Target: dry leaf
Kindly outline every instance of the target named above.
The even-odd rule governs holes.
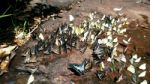
[[[0,66],[0,70],[4,72],[7,72],[8,67],[9,63],[9,57],[5,57],[7,58],[5,60],[1,62]]]
[[[0,51],[0,58],[1,58],[10,54],[12,50],[14,50],[16,47],[16,45],[12,46],[9,46],[5,48],[1,48]]]

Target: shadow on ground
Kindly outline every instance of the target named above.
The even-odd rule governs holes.
[[[22,0],[18,1],[20,0],[13,1],[7,0],[3,0],[1,1],[0,2],[0,3],[4,5],[0,5],[0,44],[5,43],[5,42],[8,43],[13,43],[12,41],[14,40],[15,34],[14,29],[18,27],[21,28],[23,28],[23,25],[26,20],[27,22],[31,24],[27,24],[26,26],[26,30],[28,30],[28,26],[31,25],[32,25],[34,17],[40,17],[49,15],[56,14],[60,12],[60,9],[58,7],[54,7],[47,4],[48,3],[43,3],[43,2],[31,4],[31,0]],[[4,15],[9,15],[7,14],[11,14],[10,16],[2,17]]]

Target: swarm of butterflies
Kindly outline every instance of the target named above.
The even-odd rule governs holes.
[[[84,53],[89,45],[93,51],[92,55],[93,57],[94,62],[100,64],[101,68],[96,74],[99,79],[101,79],[105,77],[105,73],[104,69],[105,67],[103,61],[106,57],[108,57],[107,61],[110,62],[117,57],[116,59],[120,61],[126,62],[126,59],[124,55],[118,55],[117,52],[117,46],[119,45],[118,38],[113,36],[116,35],[121,35],[125,37],[122,42],[126,45],[128,45],[132,39],[125,35],[127,25],[129,24],[126,17],[119,17],[113,18],[112,16],[108,15],[103,15],[103,17],[96,19],[96,15],[94,13],[90,13],[88,19],[83,21],[79,27],[75,26],[71,23],[69,25],[64,23],[50,34],[46,39],[44,35],[43,36],[44,29],[40,29],[41,33],[40,34],[34,33],[32,34],[32,38],[38,41],[37,45],[31,48],[29,48],[21,55],[25,56],[25,58],[24,62],[27,63],[33,62],[37,62],[36,57],[37,55],[38,57],[39,52],[41,52],[46,55],[66,53],[69,51],[73,50],[71,49],[76,49],[80,51],[82,53]],[[68,68],[76,74],[79,75],[83,75],[88,69],[92,67],[91,61],[90,61],[87,59],[86,59],[80,64],[70,64],[69,63]],[[73,16],[71,16],[72,20],[70,21],[73,21]],[[118,58],[117,56],[119,56],[119,60]],[[127,49],[123,50],[126,51],[126,50]],[[130,70],[130,69],[131,68],[127,69]]]

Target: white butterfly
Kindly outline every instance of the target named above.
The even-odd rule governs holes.
[[[100,64],[100,68],[102,71],[105,67],[104,63],[102,61]]]
[[[113,10],[117,12],[122,10],[122,6],[121,8],[114,8]]]
[[[123,39],[123,41],[125,44],[129,44],[129,42]]]
[[[130,61],[132,65],[138,57],[137,54],[132,55],[132,58],[130,60]]]
[[[132,73],[135,73],[135,69],[133,65],[131,65],[126,69]]]
[[[40,33],[39,36],[40,39],[43,40],[44,40],[44,37],[42,33]]]
[[[126,59],[125,55],[123,53],[120,60],[126,63],[127,60]]]
[[[107,42],[106,45],[110,47],[113,47],[113,43],[111,42]]]
[[[140,63],[141,58],[141,57],[138,58],[134,61],[138,63],[139,61]]]
[[[124,34],[122,33],[126,32],[126,29],[123,29],[119,31],[121,32],[119,33]]]
[[[34,78],[33,74],[31,74],[28,79],[27,84],[31,84],[34,80]]]
[[[118,38],[117,37],[112,41],[114,42],[118,42]]]
[[[140,64],[139,69],[144,70],[146,69],[146,63],[145,63],[141,65]]]
[[[145,77],[146,73],[146,71],[144,71],[137,76],[139,77]]]
[[[110,57],[108,57],[107,60],[109,62],[111,62],[112,61]]]
[[[132,55],[133,60],[134,59],[137,59],[138,55],[136,54]]]
[[[73,15],[69,15],[69,21],[74,21],[74,16]]]
[[[32,84],[32,83],[35,79],[33,75],[33,74],[37,69],[36,67],[35,69],[31,69],[31,74],[28,79],[27,84]]]
[[[108,38],[108,40],[112,41],[112,35],[110,35],[106,38]]]
[[[140,83],[141,84],[148,84],[147,81],[148,80],[145,80]]]

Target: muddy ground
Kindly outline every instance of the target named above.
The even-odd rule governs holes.
[[[46,30],[46,32],[50,32],[54,30],[58,27],[63,23],[69,23],[69,15],[73,15],[75,18],[74,25],[79,25],[83,20],[83,19],[87,17],[89,13],[94,12],[96,11],[99,15],[101,18],[102,14],[110,15],[115,16],[116,16],[116,14],[113,10],[113,8],[118,7],[122,7],[122,13],[124,13],[129,19],[131,23],[127,29],[127,35],[131,36],[132,40],[130,45],[128,45],[128,50],[127,54],[137,53],[138,55],[142,57],[143,62],[147,62],[147,74],[145,78],[148,81],[150,81],[150,29],[150,5],[143,3],[136,3],[137,0],[85,0],[77,4],[69,11],[63,11],[58,15],[62,17],[63,18],[57,18],[53,19],[51,18],[47,21],[43,23],[40,27]],[[37,74],[35,74],[37,80],[42,80],[46,82],[40,83],[38,81],[34,84],[101,84],[115,84],[117,83],[113,81],[115,77],[111,77],[117,74],[113,73],[108,76],[110,78],[104,78],[103,80],[99,80],[96,76],[95,73],[95,69],[93,68],[88,72],[82,76],[78,76],[76,75],[68,69],[68,64],[71,63],[81,63],[84,59],[85,58],[92,59],[92,50],[88,49],[87,49],[84,54],[79,52],[80,51],[73,50],[66,55],[67,54],[64,54],[60,56],[46,56],[41,53],[41,54],[38,55],[45,57],[49,57],[49,59],[45,59],[44,58],[43,63],[40,64],[39,69],[47,75]],[[21,55],[28,47],[32,47],[36,42],[35,41],[31,39],[24,45],[20,47],[19,48],[16,52],[17,53],[10,66],[9,71],[8,73],[4,74],[0,80],[2,84],[26,84],[29,74],[27,73],[20,72],[15,69],[17,66],[21,66],[23,63],[23,57],[21,57]],[[118,83],[120,84],[130,84],[129,81],[124,80],[120,82]],[[35,32],[39,32],[38,28]],[[48,66],[43,66],[46,64]]]

